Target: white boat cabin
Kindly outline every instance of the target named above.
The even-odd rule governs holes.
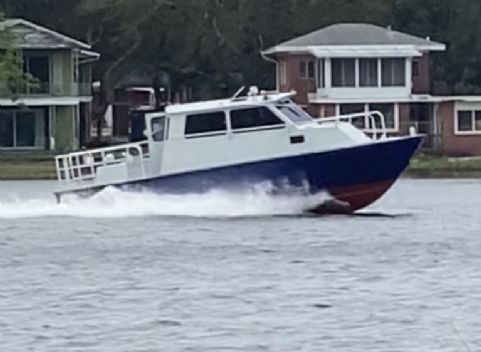
[[[255,87],[250,90],[248,95],[229,99],[167,106],[165,112],[146,114],[145,141],[58,156],[56,160],[60,191],[79,190],[198,171],[297,155],[316,153],[373,142],[380,138],[386,138],[384,119],[381,113],[372,112],[315,120],[301,108],[293,103],[291,99],[295,93],[259,92]],[[364,128],[359,130],[358,125]]]

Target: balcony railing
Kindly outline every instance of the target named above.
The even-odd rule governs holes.
[[[90,97],[92,94],[92,87],[90,83],[73,83],[70,85],[64,85],[63,83],[41,82],[19,85],[18,86],[0,89],[0,94],[5,96],[10,95],[19,97],[32,96],[53,96],[57,97],[62,96],[73,96]]]

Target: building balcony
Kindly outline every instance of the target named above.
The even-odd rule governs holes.
[[[411,95],[411,86],[401,86],[399,87],[339,87],[319,88],[313,93],[308,94],[309,103],[314,103],[323,102],[327,100],[341,100],[380,101],[402,99],[408,99]]]
[[[90,83],[72,83],[71,85],[62,83],[42,82],[37,82],[37,83],[25,85],[21,85],[16,87],[11,87],[8,89],[0,89],[0,95],[4,97],[12,96],[15,97],[58,97],[73,96],[88,97],[92,96],[92,87]]]

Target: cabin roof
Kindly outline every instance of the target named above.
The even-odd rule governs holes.
[[[280,51],[287,51],[280,48],[289,48],[293,51],[307,47],[353,46],[414,46],[417,50],[428,51],[445,50],[445,45],[438,42],[432,41],[428,38],[423,38],[393,30],[389,27],[387,28],[365,23],[342,23],[329,26],[287,41],[281,43],[265,51],[264,54],[271,54]]]
[[[256,106],[263,105],[292,97],[296,92],[280,93],[277,92],[273,93],[260,94],[252,96],[247,96],[230,99],[215,100],[200,102],[170,105],[166,107],[166,114],[180,114],[193,113],[201,111],[224,110],[239,107]]]

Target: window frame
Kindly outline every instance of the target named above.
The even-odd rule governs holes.
[[[47,95],[51,93],[53,80],[52,77],[53,73],[52,60],[51,55],[45,52],[35,52],[30,50],[24,52],[22,57],[23,63],[22,70],[23,68],[24,73],[32,75],[33,78],[38,80],[37,84],[32,84],[26,83],[25,89],[23,93],[33,95]],[[41,59],[47,60],[46,64],[48,79],[47,81],[42,81],[31,72],[31,61]]]
[[[310,80],[315,79],[316,75],[315,63],[314,59],[303,59],[299,61],[299,70],[298,75],[299,73],[299,78],[305,80]]]
[[[169,118],[165,115],[163,116],[158,116],[151,118],[150,122],[151,136],[153,142],[164,142],[168,140],[169,130],[168,132],[169,122]],[[154,123],[158,121],[163,119],[163,126],[162,135],[161,139],[158,139],[154,136],[161,130],[157,131],[154,131]]]
[[[285,121],[280,117],[278,115],[274,110],[265,105],[260,105],[256,106],[248,106],[233,108],[229,109],[228,113],[228,117],[229,131],[234,134],[240,134],[250,132],[260,131],[273,130],[285,129],[287,125],[286,121]],[[249,127],[235,128],[233,126],[233,118],[232,113],[237,111],[246,110],[251,110],[254,109],[265,109],[267,110],[278,119],[281,123],[277,124],[263,125]]]
[[[214,110],[210,111],[204,111],[195,113],[187,114],[185,115],[184,132],[184,138],[187,139],[199,138],[219,136],[227,135],[229,129],[227,115],[225,110]],[[224,124],[225,128],[223,129],[200,132],[194,132],[188,133],[187,131],[188,121],[189,117],[207,115],[211,114],[223,114],[224,118]]]
[[[358,61],[358,65],[359,69],[357,73],[358,80],[359,84],[358,88],[378,88],[379,86],[379,67],[380,63],[378,58],[359,58]],[[362,70],[363,66],[362,63],[364,62],[375,62],[375,68],[374,72],[375,76],[375,80],[374,84],[363,84],[363,79]],[[368,67],[369,68],[367,72],[368,76],[371,72],[368,64],[367,68]],[[369,77],[368,78],[369,81]]]
[[[481,127],[480,129],[476,129],[476,116],[477,114],[481,114],[481,108],[478,108],[475,107],[471,108],[457,108],[455,109],[454,118],[454,131],[455,135],[465,135],[463,136],[470,135],[481,135]],[[460,130],[459,127],[459,113],[464,113],[470,113],[471,117],[471,129],[469,130]],[[481,121],[481,117],[480,115],[480,119]]]
[[[406,87],[407,83],[406,76],[406,58],[402,57],[403,58],[381,58],[381,88],[397,88]],[[394,63],[395,61],[400,62],[402,61],[403,65],[403,69],[402,78],[403,84],[396,84],[396,66]],[[392,62],[389,68],[390,74],[390,78],[389,82],[385,83],[385,77],[384,64],[388,62]]]
[[[291,101],[286,102],[277,102],[275,106],[276,110],[285,118],[291,123],[295,125],[302,125],[309,124],[314,122],[314,118],[305,111],[300,107],[296,105]],[[287,113],[282,109],[287,109],[297,117],[293,119],[288,113]]]
[[[332,88],[357,88],[358,74],[356,67],[358,66],[358,58],[331,58],[331,84]],[[352,62],[353,66],[353,72],[352,83],[347,84],[345,83],[346,73],[346,62]],[[341,78],[342,82],[338,85],[335,81],[334,75],[335,73],[334,66],[336,61],[340,62]]]

